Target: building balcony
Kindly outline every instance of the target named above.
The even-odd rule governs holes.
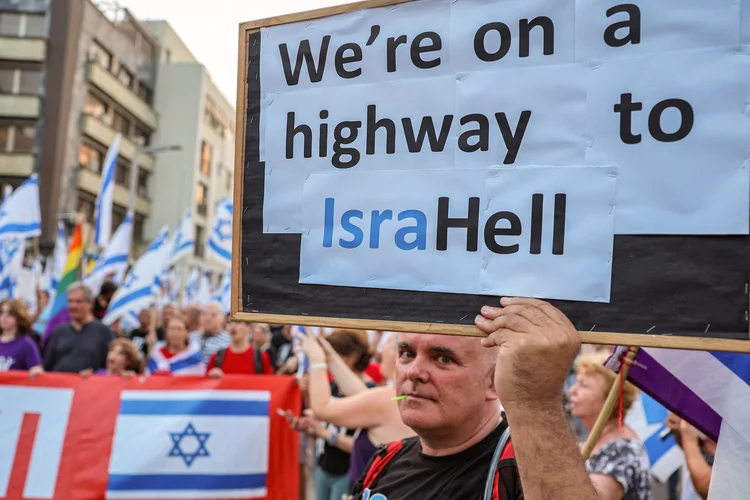
[[[0,95],[0,116],[6,117],[23,118],[38,118],[40,110],[40,104],[38,96],[10,95]]]
[[[95,196],[99,194],[101,187],[102,178],[99,174],[85,168],[81,168],[78,172],[77,182],[78,188]],[[129,203],[129,190],[122,186],[115,184],[114,189],[114,203],[123,207],[127,207]],[[136,196],[134,209],[136,213],[142,214],[146,216],[150,215],[151,201],[141,196]]]
[[[108,125],[97,118],[90,116],[84,115],[83,119],[82,128],[83,133],[91,138],[108,147],[113,141],[116,135],[116,131]],[[118,154],[132,162],[138,146],[129,139],[122,137]],[[153,156],[149,154],[140,154],[138,157],[138,165],[146,171],[153,172],[155,163]]]
[[[34,165],[34,158],[32,154],[22,154],[0,153],[0,175],[5,176],[29,177],[33,173]]]
[[[45,60],[46,46],[44,40],[38,39],[25,39],[21,38],[0,36],[0,59],[4,60],[19,61],[42,62]]]
[[[118,79],[108,71],[96,63],[92,62],[88,64],[88,77],[90,82],[104,92],[141,122],[153,130],[157,129],[157,118],[155,112],[131,90]]]

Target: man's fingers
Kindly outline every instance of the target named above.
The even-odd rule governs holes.
[[[491,333],[485,338],[481,340],[482,346],[488,348],[497,346],[497,348],[511,341],[519,335],[519,332],[502,328]]]
[[[532,306],[540,310],[554,322],[562,326],[575,329],[570,321],[560,310],[549,303],[541,300],[532,298],[510,297],[502,297],[501,302],[502,306],[523,305]]]
[[[536,328],[534,324],[524,317],[520,315],[511,313],[506,315],[505,314],[499,315],[491,320],[482,315],[478,316],[475,320],[475,324],[484,332],[489,334],[501,329],[506,329],[517,332],[522,332],[526,333],[532,331]]]
[[[517,314],[525,318],[538,327],[547,327],[551,324],[556,324],[543,311],[533,306],[518,304],[514,304],[502,308],[483,308],[482,313],[487,317],[484,313],[484,309],[488,309],[492,311],[488,311],[494,318],[500,316],[512,314]]]

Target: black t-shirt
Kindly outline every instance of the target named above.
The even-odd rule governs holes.
[[[322,470],[332,475],[340,476],[341,475],[346,475],[349,469],[350,461],[350,454],[334,446],[330,445],[327,441],[323,441],[323,447],[318,459],[318,464]],[[337,427],[330,424],[325,424],[327,429],[336,429],[340,435],[353,436],[357,429],[348,429],[344,427]],[[339,390],[336,382],[330,382],[331,395],[338,398],[345,397]],[[366,382],[367,388],[373,388],[378,386],[372,382]]]
[[[278,332],[273,334],[271,341],[271,347],[273,347],[276,366],[274,367],[278,369],[286,362],[288,358],[294,355],[292,351],[292,343],[291,339],[287,339],[282,333]]]
[[[418,437],[405,440],[404,448],[386,467],[370,487],[370,499],[375,494],[383,495],[383,500],[409,500],[413,499],[428,500],[449,499],[482,500],[490,466],[495,449],[507,425],[504,420],[493,432],[480,442],[468,449],[454,455],[438,457],[423,455]],[[515,459],[508,459],[501,462],[499,488],[501,500],[524,500]],[[365,471],[369,470],[369,464]]]

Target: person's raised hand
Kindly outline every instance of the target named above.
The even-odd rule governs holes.
[[[475,320],[476,327],[489,335],[482,342],[483,347],[499,347],[495,373],[495,389],[504,408],[517,407],[533,409],[537,405],[560,405],[563,386],[575,358],[580,351],[581,339],[574,326],[563,313],[549,303],[540,300],[527,298],[502,298],[500,307],[485,306]]]
[[[682,447],[682,442],[681,425],[683,421],[680,417],[673,413],[669,412],[665,422],[666,427],[671,430],[674,438],[678,445],[678,446]]]
[[[309,334],[305,334],[299,331],[294,331],[293,336],[299,343],[299,348],[307,357],[311,363],[321,363],[326,361],[326,354],[316,336]]]

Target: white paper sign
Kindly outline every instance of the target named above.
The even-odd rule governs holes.
[[[351,172],[311,175],[305,183],[304,194],[306,231],[301,236],[300,282],[304,283],[476,294],[490,293],[604,302],[609,300],[616,177],[614,167],[499,168],[488,169]]]

